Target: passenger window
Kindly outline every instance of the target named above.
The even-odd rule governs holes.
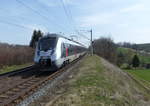
[[[65,44],[63,42],[61,45],[61,57],[66,57],[66,51]]]

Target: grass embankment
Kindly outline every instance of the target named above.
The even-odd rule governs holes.
[[[76,69],[79,71],[77,75],[71,80],[69,82],[69,86],[67,91],[59,98],[53,103],[53,106],[76,106],[74,105],[81,106],[142,106],[143,104],[146,106],[150,105],[145,105],[150,99],[150,97],[145,90],[126,75],[123,71],[104,60],[97,56],[91,56],[93,57],[88,57],[84,59],[82,63],[80,65],[79,69]]]
[[[24,68],[33,64],[34,63],[26,63],[28,64],[17,65],[7,66],[1,69],[0,70],[0,74],[1,74],[13,71],[19,69]]]
[[[131,70],[124,70],[126,71],[133,76],[133,77],[142,82],[145,86],[150,88],[150,69],[135,69],[137,70],[133,69]]]

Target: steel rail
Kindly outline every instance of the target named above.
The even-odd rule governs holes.
[[[28,66],[24,68],[19,69],[9,72],[5,72],[7,73],[0,74],[0,78],[5,77],[6,77],[18,74],[24,72],[28,71],[35,68],[35,65],[32,65]]]

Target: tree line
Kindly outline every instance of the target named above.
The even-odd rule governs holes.
[[[121,42],[116,44],[118,45],[116,46],[122,47],[129,48],[137,50],[138,49],[138,45],[134,43],[126,42]]]
[[[140,60],[138,56],[138,55],[135,54],[133,55],[128,54],[131,52],[124,54],[126,53],[119,52],[118,49],[120,47],[129,47],[135,49],[136,47],[135,43],[134,45],[133,43],[132,47],[130,43],[123,43],[115,44],[113,40],[111,38],[107,37],[101,37],[101,38],[94,40],[93,43],[94,53],[106,59],[112,63],[118,65],[120,67],[125,63],[129,64],[127,65],[131,67],[135,67],[135,68],[139,66],[140,64]]]

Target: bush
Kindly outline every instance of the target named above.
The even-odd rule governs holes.
[[[4,43],[0,43],[0,68],[4,67],[2,66],[18,65],[28,63],[33,61],[34,51],[33,49],[27,46],[15,45],[11,45]]]
[[[131,69],[132,68],[129,64],[125,63],[123,63],[120,67],[120,68],[125,69]]]

